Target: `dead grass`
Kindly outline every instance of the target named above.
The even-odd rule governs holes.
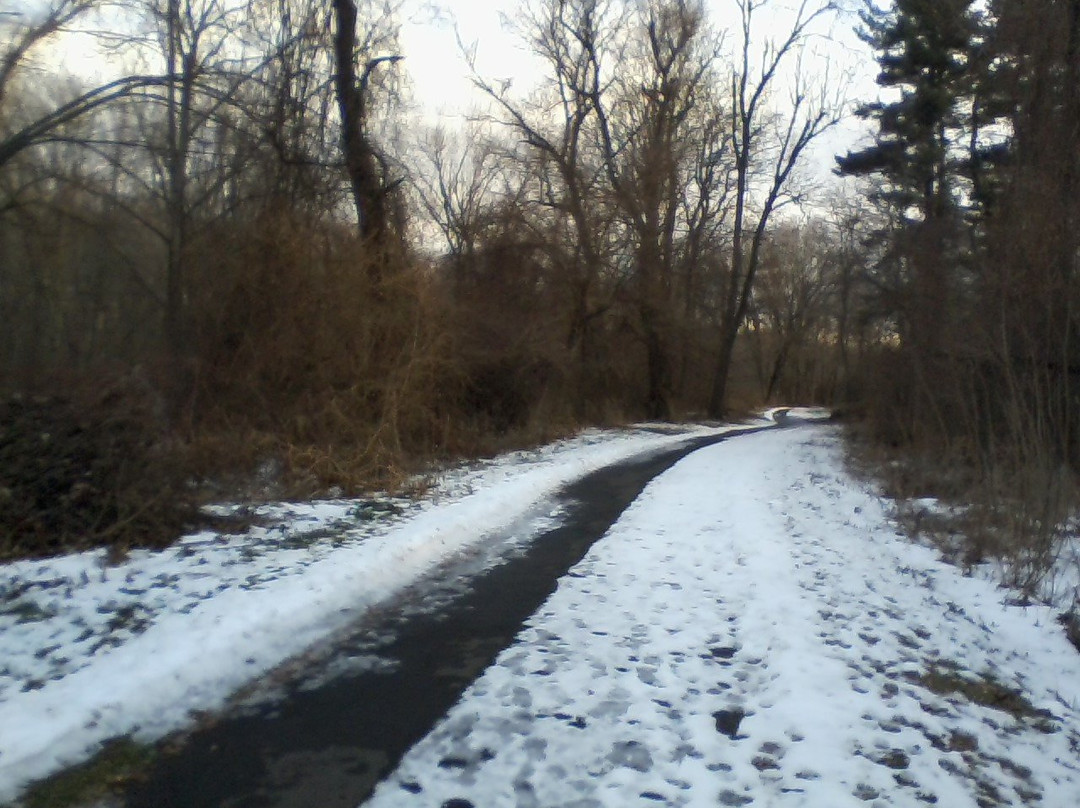
[[[1048,711],[1035,708],[1018,690],[1005,686],[988,674],[965,673],[959,665],[942,661],[922,673],[911,675],[912,681],[940,696],[959,696],[972,703],[1007,713],[1015,719],[1032,721],[1036,727],[1043,731],[1053,731],[1053,715]],[[958,749],[964,742],[956,739],[951,746]]]
[[[1006,577],[1003,583],[1019,592],[1021,599],[1037,599],[1054,572],[1064,544],[1069,537],[1070,520],[1080,507],[1080,486],[1075,475],[1065,467],[1041,457],[981,456],[963,445],[889,444],[862,423],[848,426],[849,459],[853,470],[863,478],[878,481],[887,496],[897,502],[897,518],[911,535],[931,540],[949,560],[966,567],[990,560],[1000,561]],[[931,510],[919,505],[920,498],[934,498],[944,507]]]

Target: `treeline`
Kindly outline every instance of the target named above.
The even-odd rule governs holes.
[[[965,493],[975,490],[995,526],[981,550],[1020,552],[1034,575],[1056,556],[1062,520],[1077,503],[1076,473],[1080,466],[1080,355],[1078,349],[1080,270],[1080,4],[1074,0],[990,0],[897,0],[891,10],[868,9],[864,15],[865,35],[878,52],[881,85],[893,91],[886,101],[865,106],[860,113],[877,126],[876,143],[839,159],[841,171],[866,178],[867,202],[877,223],[867,231],[867,278],[893,334],[893,348],[885,354],[867,409],[877,437],[932,457],[936,467],[949,465],[969,475]]]
[[[534,440],[575,425],[644,418],[719,417],[770,401],[833,402],[862,415],[875,441],[949,470],[960,496],[982,498],[994,535],[1044,563],[1057,548],[1057,529],[1075,501],[1078,454],[1076,330],[1080,105],[1080,1],[899,0],[889,7],[864,6],[861,31],[878,55],[885,98],[859,110],[877,132],[874,143],[839,158],[839,173],[859,178],[860,195],[823,197],[810,150],[841,117],[847,79],[814,48],[845,21],[830,2],[735,2],[723,28],[698,0],[524,0],[508,25],[544,67],[540,84],[525,94],[474,69],[471,78],[487,103],[464,126],[428,126],[410,99],[398,4],[377,0],[52,0],[0,17],[0,389],[22,397],[6,410],[0,457],[31,481],[46,452],[21,432],[49,435],[38,414],[66,412],[71,434],[116,435],[118,419],[146,439],[107,439],[138,461],[94,466],[145,481],[155,464],[181,457],[189,480],[268,482],[295,492],[357,489],[392,477],[418,458],[483,451],[503,440]],[[82,27],[124,71],[108,84],[92,88],[50,66],[66,31]],[[33,489],[32,502],[86,502],[71,491],[107,490],[106,476],[64,493]],[[32,397],[59,393],[76,401],[33,408]],[[137,504],[113,508],[121,522],[139,522]],[[18,517],[49,535],[42,515]]]
[[[9,394],[108,389],[112,398],[143,397],[138,410],[190,451],[200,469],[279,467],[314,487],[353,489],[417,456],[477,450],[501,435],[631,418],[723,414],[773,395],[828,400],[844,388],[852,357],[875,340],[856,314],[851,214],[842,211],[801,226],[790,214],[810,191],[807,150],[843,113],[834,78],[808,47],[836,21],[828,2],[775,11],[759,2],[735,3],[735,25],[720,31],[699,1],[527,0],[514,20],[515,34],[546,65],[540,86],[522,98],[509,83],[473,75],[489,106],[464,128],[424,126],[411,103],[399,35],[402,8],[380,0],[136,0],[120,5],[84,0],[52,0],[39,9],[1,15],[5,44],[0,59],[0,384]],[[94,89],[52,67],[63,32],[82,26],[125,75]]]

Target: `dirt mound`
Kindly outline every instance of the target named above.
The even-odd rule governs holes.
[[[180,468],[162,438],[163,433],[148,401],[129,391],[113,391],[97,395],[90,404],[61,397],[13,397],[0,401],[0,559],[51,555],[103,545],[119,551],[134,545],[159,547],[172,541],[196,513]]]

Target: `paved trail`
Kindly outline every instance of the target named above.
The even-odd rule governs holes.
[[[770,432],[701,449],[655,480],[569,574],[515,640],[375,793],[368,806],[757,806],[1039,806],[1067,808],[1080,804],[1080,656],[1067,644],[1048,609],[1004,606],[1007,594],[938,561],[934,553],[900,538],[876,498],[843,474],[837,433],[827,426]]]
[[[695,446],[748,427],[643,425],[621,430],[587,430],[572,438],[444,471],[417,500],[375,495],[367,499],[268,503],[254,508],[255,523],[238,533],[203,530],[159,551],[136,550],[116,564],[104,550],[0,564],[0,803],[12,802],[31,782],[55,776],[92,758],[129,758],[129,738],[140,746],[162,742],[179,787],[159,789],[157,772],[146,782],[145,803],[157,808],[248,804],[294,792],[296,804],[352,807],[370,794],[370,784],[437,720],[479,670],[508,643],[565,572],[663,466]],[[377,652],[419,610],[446,616],[462,594],[481,595],[471,584],[489,567],[520,559],[528,587],[509,586],[510,613],[493,615],[500,628],[492,635],[476,616],[457,636],[477,647],[464,667],[432,646],[411,691],[400,674],[387,688],[355,681],[357,674],[407,668],[401,659],[383,659]],[[554,533],[579,550],[551,568],[534,562],[550,548]],[[597,513],[590,515],[585,488],[600,480],[616,482],[614,494],[600,489]],[[250,728],[221,738],[238,705],[244,715],[256,714]],[[298,719],[269,725],[264,695]],[[452,689],[427,686],[446,667],[461,669]],[[217,736],[199,732],[185,745],[190,732],[208,724],[223,731]],[[575,534],[579,497],[587,532]],[[401,695],[397,702],[378,696],[387,691]],[[177,760],[176,748],[183,747],[189,763]],[[221,505],[218,513],[237,513],[239,508]]]
[[[420,581],[378,614],[370,614],[332,644],[294,662],[295,674],[277,671],[269,698],[224,715],[187,737],[180,748],[162,756],[145,776],[133,782],[124,800],[125,808],[185,808],[189,806],[262,806],[266,808],[310,808],[315,794],[319,808],[354,808],[461,696],[462,692],[513,640],[527,618],[551,595],[559,580],[605,532],[648,483],[694,449],[725,438],[714,435],[605,467],[567,486],[546,508],[557,511],[554,526],[518,547],[513,539],[529,521],[504,535],[498,533],[433,576]],[[355,666],[356,659],[377,662]]]

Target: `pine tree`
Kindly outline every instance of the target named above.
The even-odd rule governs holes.
[[[944,218],[956,202],[956,177],[961,173],[964,159],[962,155],[964,118],[960,102],[971,90],[977,20],[971,8],[973,0],[897,0],[894,10],[885,10],[869,4],[861,15],[865,28],[860,34],[878,53],[880,87],[899,92],[898,99],[867,104],[858,109],[858,115],[877,122],[878,130],[873,145],[837,158],[840,174],[881,177],[883,184],[879,196],[905,215],[924,221]]]
[[[970,0],[898,0],[888,11],[868,3],[864,12],[862,37],[876,49],[881,70],[877,80],[887,99],[862,106],[858,114],[878,124],[873,144],[837,158],[839,174],[876,178],[872,196],[889,210],[894,229],[883,234],[885,262],[878,268],[895,316],[897,330],[918,375],[930,384],[950,336],[949,327],[960,327],[954,298],[970,251],[963,211],[973,198],[971,179],[973,104],[980,23]]]

